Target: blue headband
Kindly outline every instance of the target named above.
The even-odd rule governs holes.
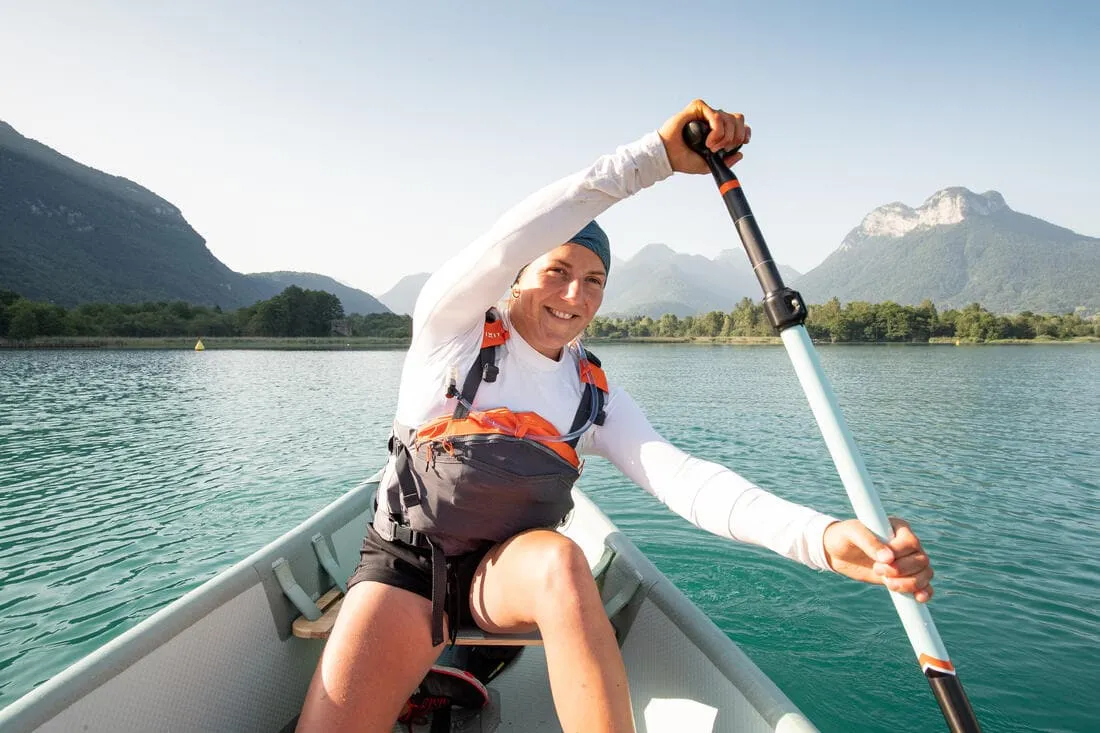
[[[609,274],[611,261],[609,238],[601,227],[593,220],[568,241],[587,248],[598,256],[604,265],[605,273]]]

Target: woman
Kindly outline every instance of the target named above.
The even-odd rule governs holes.
[[[541,631],[556,710],[564,731],[632,731],[633,722],[625,668],[588,565],[578,546],[552,528],[570,508],[569,487],[579,474],[579,453],[605,456],[627,476],[697,526],[724,537],[760,544],[809,566],[911,594],[921,603],[931,598],[932,567],[907,524],[895,519],[896,536],[885,546],[857,520],[840,521],[775,497],[725,468],[685,454],[657,435],[628,393],[609,387],[597,363],[576,341],[599,309],[610,268],[610,245],[594,218],[613,204],[677,172],[707,173],[706,164],[681,141],[682,126],[696,118],[709,122],[708,148],[721,152],[749,142],[751,131],[740,114],[728,114],[697,99],[653,132],[532,195],[503,216],[490,231],[443,265],[424,287],[415,310],[412,342],[404,365],[390,461],[379,489],[379,505],[343,607],[307,695],[298,730],[389,731],[407,699],[442,651],[446,625],[471,621],[490,633]]]

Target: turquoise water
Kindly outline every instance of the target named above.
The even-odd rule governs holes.
[[[312,514],[381,465],[403,351],[318,352],[6,351],[0,362],[0,707]],[[1092,345],[976,347],[821,347],[820,354],[888,511],[909,518],[924,541],[938,570],[932,613],[986,731],[1092,731],[1100,718],[1100,349]],[[583,484],[603,509],[824,731],[944,730],[940,715],[884,591],[814,572],[759,549],[724,541],[695,529],[618,476],[608,463],[590,459]],[[659,430],[686,449],[729,466],[787,498],[847,517],[847,502],[782,348],[663,345],[602,345],[597,349],[611,377],[633,392]]]

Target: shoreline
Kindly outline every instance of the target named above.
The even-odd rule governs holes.
[[[201,339],[203,351],[224,350],[361,350],[407,348],[410,340],[379,337],[284,338],[280,337],[205,337]],[[149,350],[195,350],[199,339],[195,337],[43,337],[30,342],[13,342],[0,339],[0,350],[88,349]]]
[[[407,338],[360,337],[295,338],[268,337],[210,337],[201,339],[205,350],[235,350],[334,351],[407,349],[411,340]],[[196,350],[197,337],[43,337],[30,342],[16,342],[0,339],[0,350],[97,349],[122,350]],[[677,344],[743,346],[782,346],[782,340],[777,336],[697,337],[591,337],[583,340],[587,344]],[[884,345],[925,346],[967,346],[1100,343],[1100,337],[1081,336],[1063,340],[1050,338],[1022,339],[1003,339],[980,342],[972,340],[943,337],[935,337],[926,342],[884,342],[858,341],[848,342],[814,341],[815,345],[835,346]]]
[[[1057,339],[1046,337],[1031,339],[1001,339],[985,341],[978,341],[971,339],[957,339],[953,337],[933,337],[926,342],[884,341],[861,341],[835,342],[827,340],[813,340],[814,345],[837,346],[929,346],[962,346],[1056,344],[1100,343],[1100,337],[1090,336],[1078,336],[1068,339]],[[585,344],[641,343],[716,345],[754,346],[759,345],[782,345],[782,338],[774,336],[745,337],[741,336],[713,337],[694,336],[696,337],[591,337],[583,339]]]

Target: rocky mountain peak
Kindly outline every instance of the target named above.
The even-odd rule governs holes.
[[[918,228],[956,224],[971,216],[987,216],[1000,210],[1009,209],[1000,192],[993,191],[977,194],[964,187],[949,187],[934,193],[915,209],[900,202],[894,202],[878,207],[867,215],[859,226],[847,236],[841,246],[841,250],[847,250],[869,237],[900,237]]]
[[[994,191],[988,191],[982,194],[977,194],[963,187],[950,187],[937,192],[928,198],[916,211],[922,217],[922,222],[929,225],[957,223],[968,216],[975,215],[984,216],[1008,208],[1001,193]]]

